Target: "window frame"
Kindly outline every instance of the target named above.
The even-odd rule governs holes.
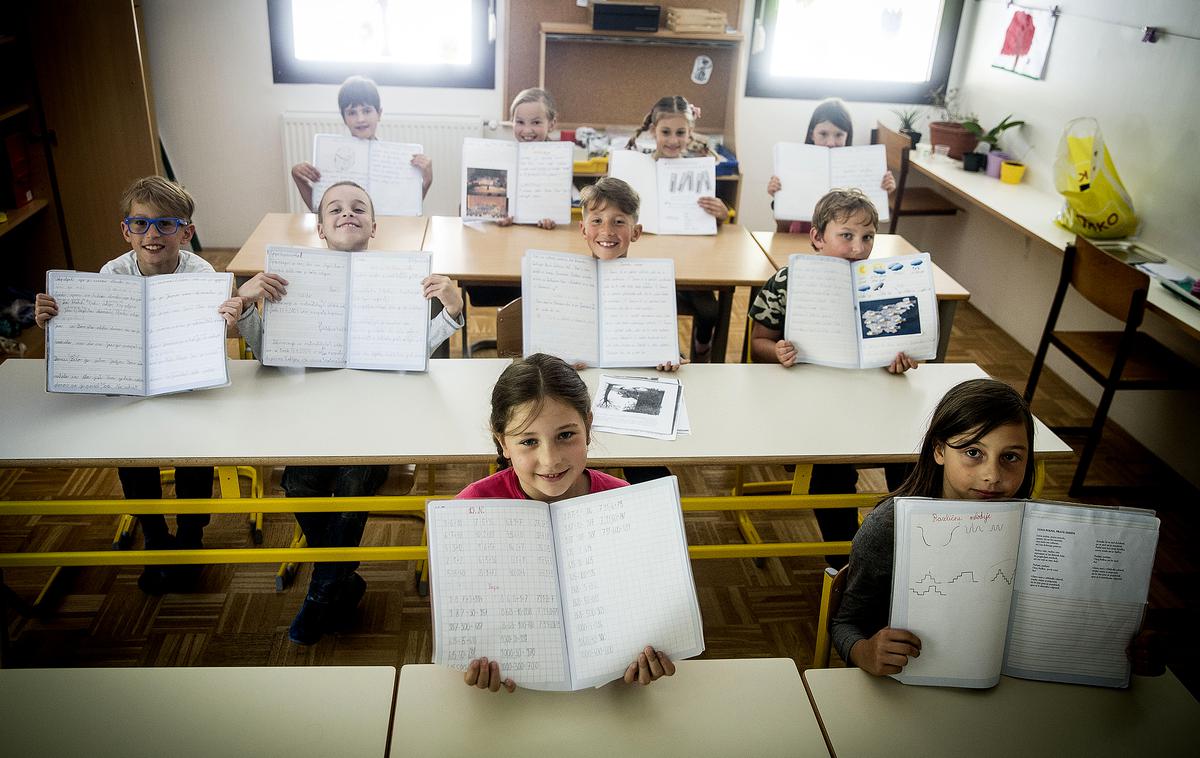
[[[439,65],[407,65],[366,61],[357,62],[309,61],[299,60],[295,57],[292,6],[291,0],[267,0],[268,18],[273,78],[274,83],[303,84],[340,84],[349,76],[360,75],[372,78],[379,86],[394,86],[491,89],[495,88],[496,41],[490,30],[495,28],[495,0],[471,0],[476,15],[482,20],[473,31],[471,42],[473,64],[469,66]]]
[[[947,86],[965,0],[944,0],[943,11],[937,37],[931,75],[928,81],[911,83],[870,80],[800,78],[784,79],[770,75],[770,52],[775,41],[779,0],[755,0],[755,19],[762,18],[766,36],[764,50],[749,57],[745,93],[745,97],[819,100],[834,95],[848,101],[927,104],[931,102],[931,92]]]

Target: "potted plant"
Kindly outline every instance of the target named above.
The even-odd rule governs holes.
[[[1007,129],[1023,125],[1025,122],[1020,120],[1010,121],[1012,113],[1004,118],[1001,122],[991,129],[985,132],[976,119],[963,120],[962,126],[974,135],[979,142],[977,152],[987,153],[994,149],[1001,134]],[[985,145],[987,149],[979,149]]]
[[[907,108],[891,111],[899,118],[900,124],[899,133],[906,135],[910,138],[912,148],[915,150],[920,141],[922,134],[915,127],[921,115],[920,109],[915,108]]]
[[[964,126],[964,122],[974,122],[978,120],[974,114],[962,110],[957,89],[945,89],[940,87],[930,92],[931,103],[942,118],[929,124],[930,140],[933,145],[946,145],[949,149],[949,157],[956,160],[961,159],[964,153],[973,150],[979,139]]]

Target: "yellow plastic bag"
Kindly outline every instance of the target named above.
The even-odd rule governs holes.
[[[1097,120],[1086,117],[1068,121],[1058,145],[1054,167],[1056,188],[1066,201],[1054,220],[1069,231],[1086,237],[1104,239],[1125,237],[1136,233],[1140,223],[1129,195],[1122,183],[1106,147]]]

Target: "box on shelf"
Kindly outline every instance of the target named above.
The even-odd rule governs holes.
[[[658,32],[662,6],[636,3],[602,2],[594,2],[589,5],[589,13],[593,30]]]
[[[723,12],[706,9],[668,7],[667,16],[667,28],[671,31],[679,33],[707,33],[720,34],[725,33],[728,23],[727,15]]]

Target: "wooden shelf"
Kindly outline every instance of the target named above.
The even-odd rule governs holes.
[[[648,32],[608,30],[595,30],[586,24],[542,22],[540,26],[541,32],[549,40],[566,40],[577,42],[690,46],[737,46],[744,38],[744,33],[738,32],[717,34],[705,33],[679,33],[668,31]]]
[[[48,201],[42,198],[36,198],[29,203],[19,208],[10,210],[6,210],[8,217],[8,221],[4,223],[0,223],[0,238],[47,207]]]
[[[6,107],[0,106],[0,123],[15,116],[28,111],[30,107],[28,103],[19,103],[14,105]]]

